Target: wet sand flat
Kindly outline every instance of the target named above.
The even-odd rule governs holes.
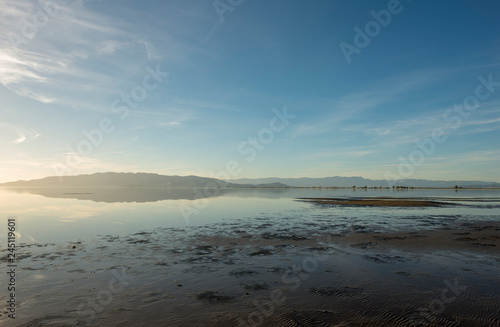
[[[433,200],[425,200],[402,198],[378,198],[371,197],[367,198],[358,198],[354,199],[352,198],[348,199],[338,198],[300,198],[299,200],[312,203],[328,205],[329,204],[338,205],[361,206],[370,206],[393,207],[433,207],[450,205],[450,203],[445,202],[441,202]]]
[[[19,318],[13,326],[308,326],[498,326],[500,322],[500,257],[498,253],[500,224],[492,222],[458,222],[430,230],[387,232],[352,231],[340,234],[310,223],[297,224],[261,218],[253,221],[230,222],[207,226],[160,229],[123,236],[103,235],[90,242],[77,242],[65,245],[51,244],[24,245],[21,252],[23,256],[23,284],[19,309]],[[108,291],[110,281],[118,275],[127,281],[116,293]],[[0,322],[5,323],[5,312],[1,313]]]
[[[451,250],[466,251],[486,253],[494,253],[498,254],[500,247],[500,223],[484,222],[478,222],[474,223],[464,223],[457,227],[448,229],[429,230],[405,232],[383,233],[359,233],[347,235],[332,235],[331,240],[337,242],[346,243],[352,246],[378,248],[394,248],[417,252],[428,250]]]

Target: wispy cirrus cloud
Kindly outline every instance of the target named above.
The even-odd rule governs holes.
[[[500,129],[500,118],[498,118],[499,110],[482,110],[483,106],[479,107],[467,117],[460,117],[458,113],[450,113],[446,121],[443,114],[453,106],[442,108],[440,107],[429,111],[424,114],[417,112],[412,116],[405,119],[398,119],[388,120],[384,122],[352,124],[345,124],[340,130],[345,133],[351,135],[361,134],[369,137],[368,140],[369,144],[383,148],[393,148],[403,146],[414,145],[416,140],[420,140],[432,137],[433,131],[437,129],[442,129],[447,135],[462,135],[486,133]],[[460,119],[460,123],[457,127],[456,119]],[[450,122],[449,117],[453,117],[453,122]],[[484,108],[490,105],[485,103]]]
[[[332,148],[330,149],[308,154],[299,158],[301,160],[310,160],[334,158],[353,158],[357,159],[371,155],[377,152],[376,150],[368,147],[347,147],[343,148]]]
[[[0,135],[0,142],[7,144],[19,144],[34,140],[41,136],[42,134],[34,128],[19,126],[0,122],[0,128],[2,132]]]
[[[359,121],[363,121],[362,117],[371,110],[381,109],[382,106],[390,104],[396,101],[401,97],[411,94],[431,85],[445,78],[445,72],[441,71],[433,71],[423,70],[401,74],[382,80],[370,89],[352,93],[335,100],[326,99],[316,102],[323,107],[328,108],[328,113],[318,117],[313,121],[306,123],[299,124],[293,134],[294,137],[310,134],[321,134],[352,124],[359,124]]]
[[[157,125],[168,128],[169,129],[173,128],[177,128],[181,126],[182,124],[181,122],[177,121],[168,121],[164,122],[161,122]]]
[[[468,126],[473,125],[487,125],[491,124],[498,123],[500,122],[500,118],[494,118],[492,119],[476,121],[473,121],[464,123],[464,125]]]
[[[221,103],[204,101],[192,99],[184,99],[178,98],[173,101],[177,104],[193,109],[209,109],[229,111],[241,112],[245,111],[240,108]]]
[[[310,122],[298,124],[292,134],[293,137],[300,137],[306,135],[322,134],[330,131],[338,127],[343,122],[359,114],[364,111],[375,107],[383,103],[387,100],[372,93],[366,93],[362,94],[354,94],[343,97],[339,100],[331,100],[323,101],[322,106],[326,106],[329,107],[331,112]]]
[[[106,94],[122,92],[128,87],[127,77],[144,74],[143,62],[160,58],[157,54],[151,41],[146,40],[137,28],[128,22],[126,17],[112,16],[93,10],[88,1],[67,1],[62,4],[50,15],[46,15],[38,2],[8,0],[0,1],[0,11],[2,18],[0,29],[0,84],[21,96],[30,98],[45,103],[55,102],[68,105],[78,103],[78,107],[92,109],[107,107],[108,103],[101,100]],[[26,22],[31,20],[41,11],[48,19],[28,35]],[[139,59],[142,53],[144,60]]]

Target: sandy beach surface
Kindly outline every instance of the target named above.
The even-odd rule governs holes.
[[[230,221],[212,225],[181,228],[161,228],[125,236],[101,235],[92,240],[67,243],[23,244],[18,252],[21,257],[18,319],[9,321],[3,308],[0,322],[2,326],[318,326],[500,326],[500,222],[452,220],[436,217],[426,223],[432,227],[382,232],[351,223],[334,224],[326,219],[274,220],[268,217],[257,217],[251,220]],[[7,300],[2,292],[1,303]]]
[[[394,207],[436,207],[453,205],[452,201],[457,200],[448,198],[442,200],[446,201],[440,201],[436,198],[430,199],[425,199],[385,197],[363,197],[355,198],[349,197],[351,198],[299,198],[301,201],[325,205],[360,206]]]

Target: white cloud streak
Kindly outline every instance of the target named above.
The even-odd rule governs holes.
[[[135,74],[142,76],[144,72],[144,65],[137,56],[142,52],[145,60],[156,60],[160,58],[155,51],[152,42],[140,37],[136,27],[132,26],[124,17],[116,18],[91,10],[86,1],[67,1],[52,15],[47,15],[36,1],[1,0],[0,5],[2,24],[0,28],[0,84],[19,95],[45,103],[55,102],[67,105],[78,103],[81,108],[95,109],[99,107],[105,109],[109,104],[102,101],[96,104],[93,100],[108,97],[110,92],[120,93],[130,87],[123,76],[134,78]],[[41,11],[48,19],[30,34],[26,33],[26,20],[32,21]]]

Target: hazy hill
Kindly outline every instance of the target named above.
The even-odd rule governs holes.
[[[385,187],[394,185],[399,186],[438,188],[451,188],[457,185],[460,187],[500,187],[500,183],[477,181],[463,181],[455,180],[451,181],[415,179],[403,179],[394,181],[366,179],[361,177],[344,177],[334,176],[336,177],[316,178],[278,178],[242,179],[231,180],[234,183],[255,184],[262,183],[282,183],[294,187],[350,187],[354,186],[358,187],[362,187],[366,186],[371,187]]]
[[[265,183],[258,183],[261,185],[254,185],[254,183],[240,184],[235,184],[216,179],[194,176],[168,176],[151,173],[120,173],[108,172],[106,173],[97,173],[89,175],[67,176],[61,177],[53,176],[40,179],[25,181],[17,181],[0,184],[1,187],[182,187],[186,188],[197,187],[227,187],[231,188],[240,187],[287,187],[278,183],[271,183],[268,185]]]
[[[230,184],[218,179],[195,176],[169,176],[150,173],[118,173],[109,172],[87,175],[56,177],[48,177],[40,179],[27,181],[19,181],[0,184],[0,187],[182,187],[186,188],[194,187],[198,188],[218,186],[223,188],[282,187],[350,187],[354,186],[359,187],[385,187],[394,185],[399,186],[436,188],[451,188],[457,185],[461,187],[500,187],[500,183],[477,181],[437,181],[418,179],[405,179],[389,182],[385,180],[373,180],[360,177],[344,177],[308,178],[277,178],[243,179],[232,180]]]

